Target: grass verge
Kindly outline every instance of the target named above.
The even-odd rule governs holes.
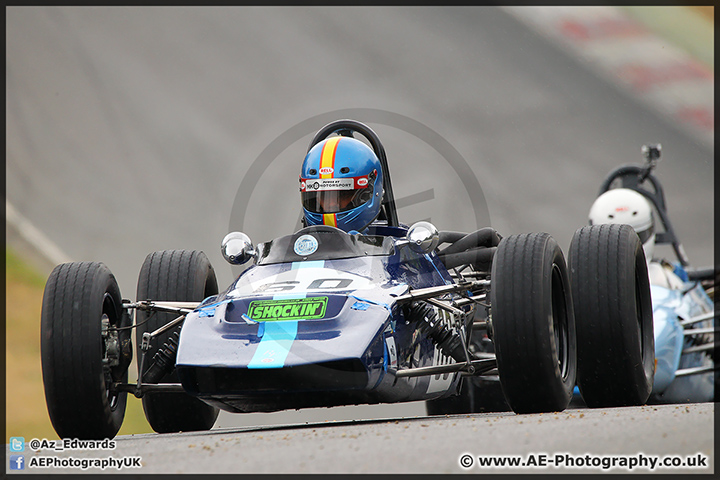
[[[58,439],[57,435],[52,427],[46,407],[42,377],[40,347],[40,322],[43,291],[46,280],[8,248],[6,248],[6,432],[8,436],[21,436],[27,439],[37,438]],[[123,425],[118,435],[126,435],[153,432],[143,413],[141,401],[132,395],[128,395],[128,403]]]

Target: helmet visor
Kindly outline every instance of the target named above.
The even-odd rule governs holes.
[[[344,212],[356,208],[365,203],[372,198],[372,188],[360,188],[362,189],[344,190],[339,190],[301,191],[302,204],[305,209],[314,213],[335,213]]]

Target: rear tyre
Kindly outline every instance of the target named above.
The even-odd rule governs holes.
[[[564,410],[570,402],[576,378],[576,346],[575,327],[569,281],[565,262],[561,249],[547,232],[509,236],[501,241],[494,258],[492,269],[491,303],[493,340],[495,348],[501,385],[508,403],[515,413],[534,413]]]
[[[176,250],[167,250],[152,253],[147,256],[140,271],[137,289],[137,300],[176,301],[200,301],[219,292],[215,274],[205,254],[200,251]],[[184,393],[157,393],[147,393],[142,399],[143,408],[147,419],[153,430],[159,433],[208,430],[212,427],[219,413],[217,408],[209,405],[196,398]],[[156,312],[149,313],[138,309],[137,314],[137,332],[138,346],[143,333],[154,330],[174,319],[176,314]],[[153,339],[144,361],[143,370],[147,371],[155,354],[164,344],[171,335],[181,329],[179,325]],[[172,372],[161,377],[158,383],[180,383],[176,372],[173,368]],[[138,348],[138,366],[142,353]]]
[[[569,253],[569,262],[578,340],[578,385],[584,400],[589,407],[609,407],[639,405],[645,404],[652,390],[655,359],[652,308],[646,261],[642,245],[636,233],[630,225],[605,224],[582,227],[574,233]]]
[[[44,387],[49,416],[54,429],[61,438],[97,439],[113,438],[119,430],[124,418],[128,392],[113,392],[111,386],[114,382],[127,383],[129,358],[122,359],[122,345],[131,354],[129,330],[117,331],[112,327],[128,327],[131,317],[122,313],[122,300],[117,282],[105,264],[94,262],[74,262],[59,265],[53,270],[45,286],[41,317],[41,358]]]

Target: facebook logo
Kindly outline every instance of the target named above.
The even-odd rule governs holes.
[[[12,452],[20,452],[24,451],[24,437],[11,437],[10,440],[9,450]]]
[[[10,469],[13,470],[23,470],[24,468],[24,456],[20,455],[11,455],[10,458]]]

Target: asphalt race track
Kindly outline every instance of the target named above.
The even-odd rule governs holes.
[[[202,433],[154,434],[118,437],[113,451],[71,451],[57,452],[48,448],[26,454],[28,465],[32,458],[55,457],[79,461],[97,458],[140,458],[140,467],[123,469],[88,469],[87,472],[158,473],[461,473],[712,473],[714,465],[712,425],[713,403],[699,404],[651,406],[597,410],[569,410],[559,413],[528,415],[502,414],[462,415],[433,418],[426,417],[395,420],[372,420],[216,430]],[[481,466],[480,456],[486,461],[500,461],[504,458],[522,462],[516,467]],[[650,458],[657,462],[680,462],[676,468],[652,466]],[[471,456],[473,462],[461,465],[462,457]],[[71,470],[55,468],[44,471],[67,472]],[[628,463],[620,468],[621,457]]]
[[[402,223],[428,219],[441,229],[469,231],[490,224],[503,235],[544,230],[554,236],[566,253],[574,231],[583,225],[604,175],[619,164],[642,162],[640,147],[649,141],[663,144],[663,156],[656,173],[665,187],[670,216],[694,267],[713,265],[713,146],[703,143],[564,52],[498,8],[240,7],[169,8],[131,7],[75,8],[7,7],[6,188],[8,202],[43,235],[40,243],[53,244],[70,259],[103,261],[117,277],[124,297],[134,299],[138,272],[147,253],[167,249],[205,250],[224,288],[236,274],[222,259],[218,243],[229,230],[242,230],[258,243],[297,230],[300,209],[296,175],[313,133],[331,120],[348,117],[370,124],[385,144]],[[687,471],[712,473],[713,458],[712,404],[563,412],[533,416],[501,414],[425,418],[423,403],[405,405],[348,407],[238,416],[221,414],[213,433],[121,437],[112,456],[141,455],[145,472],[461,472],[460,455],[548,453],[636,455],[709,455],[711,468]],[[75,456],[106,456],[107,452],[84,452]]]

